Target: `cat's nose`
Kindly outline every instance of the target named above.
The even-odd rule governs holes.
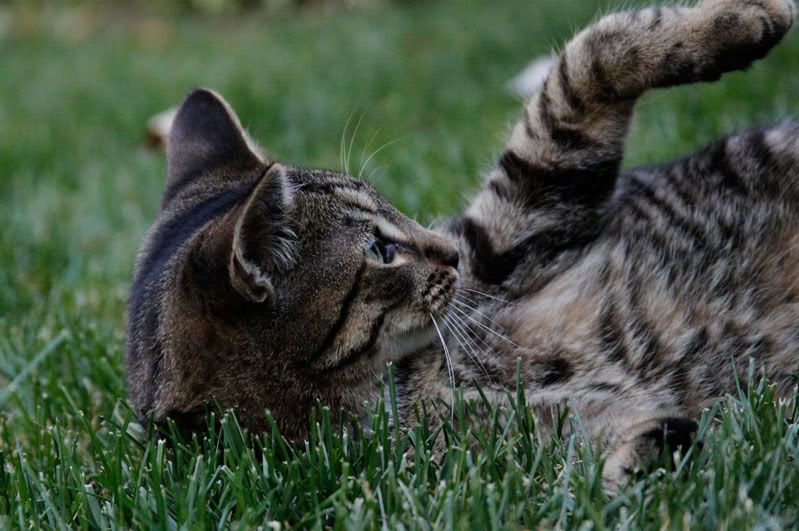
[[[459,254],[457,250],[451,249],[444,257],[442,260],[443,265],[444,265],[457,269],[459,262]]]
[[[437,246],[426,249],[425,256],[429,259],[438,263],[441,265],[450,267],[457,268],[459,263],[459,253],[454,247],[446,246],[447,247]]]

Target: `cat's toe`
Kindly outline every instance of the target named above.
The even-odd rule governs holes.
[[[698,424],[689,418],[681,417],[667,417],[650,422],[647,427],[636,435],[613,448],[606,454],[603,470],[603,480],[605,487],[609,490],[614,491],[633,474],[645,472],[653,465],[660,462],[665,453],[670,454],[678,450],[685,454],[694,442],[698,428]],[[668,459],[668,463],[673,465],[672,459]]]
[[[690,419],[682,417],[665,418],[661,421],[660,425],[642,434],[641,437],[652,442],[654,448],[659,454],[665,451],[672,452],[676,450],[680,450],[684,452],[690,447],[695,436],[698,430],[698,424]]]

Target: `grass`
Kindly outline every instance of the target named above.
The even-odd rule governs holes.
[[[702,448],[692,448],[693,459],[637,478],[615,495],[602,492],[596,452],[567,442],[539,440],[532,412],[522,403],[497,413],[497,422],[473,429],[481,450],[465,451],[463,428],[449,432],[450,450],[442,463],[430,460],[424,427],[395,442],[389,438],[386,417],[377,413],[370,437],[341,437],[323,409],[316,415],[314,437],[305,446],[287,447],[276,434],[243,434],[232,417],[223,420],[221,429],[205,440],[181,441],[171,436],[143,438],[126,405],[123,363],[124,307],[135,251],[158,206],[165,171],[163,155],[141,147],[145,121],[198,85],[214,87],[229,98],[252,133],[281,160],[339,168],[340,140],[352,141],[351,170],[389,141],[364,170],[376,187],[406,212],[424,221],[456,212],[501,144],[506,125],[519,111],[519,102],[505,94],[503,84],[531,58],[559,44],[599,12],[619,6],[615,2],[509,0],[500,4],[461,0],[454,2],[404,2],[370,10],[348,12],[310,11],[294,18],[249,17],[158,19],[127,12],[110,12],[111,18],[78,17],[89,29],[50,11],[2,34],[9,7],[0,16],[0,190],[0,528],[81,527],[215,528],[229,526],[369,528],[708,527],[792,528],[799,525],[799,427],[785,413],[790,404],[774,404],[770,388],[751,374],[741,392],[728,398],[701,419]],[[794,35],[749,72],[730,75],[718,84],[654,93],[642,103],[631,141],[628,163],[661,161],[685,153],[730,130],[799,112],[799,35]],[[458,416],[471,406],[458,404]]]

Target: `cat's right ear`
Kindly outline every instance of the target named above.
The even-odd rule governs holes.
[[[235,225],[229,269],[231,284],[240,295],[251,302],[264,303],[272,300],[274,293],[272,278],[277,273],[288,271],[295,264],[296,237],[290,222],[293,205],[293,194],[286,181],[286,169],[279,164],[273,164],[263,177],[249,197]]]
[[[214,175],[221,179],[235,178],[258,171],[265,163],[258,149],[243,129],[238,118],[228,103],[217,93],[207,89],[196,89],[188,95],[178,110],[170,129],[167,141],[167,164],[168,176],[165,200],[175,194],[184,184],[204,175]]]

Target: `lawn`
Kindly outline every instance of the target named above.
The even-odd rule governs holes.
[[[124,307],[136,250],[158,207],[165,174],[164,155],[143,145],[147,117],[177,103],[192,86],[210,86],[229,98],[249,130],[279,160],[340,169],[342,139],[355,173],[374,152],[361,173],[405,212],[424,222],[457,212],[500,147],[507,125],[520,109],[519,101],[505,92],[504,83],[534,57],[558,45],[599,13],[620,7],[623,2],[575,0],[403,1],[362,10],[306,9],[299,13],[154,17],[135,10],[33,10],[0,2],[0,369],[0,528],[148,527],[169,529],[226,527],[413,528],[799,527],[799,425],[784,417],[788,404],[773,404],[770,388],[755,375],[742,374],[741,392],[707,413],[701,423],[702,447],[691,448],[692,459],[636,477],[615,495],[602,491],[596,453],[571,441],[543,440],[536,433],[534,416],[523,403],[498,413],[511,421],[450,434],[450,448],[443,462],[430,460],[423,427],[398,441],[390,440],[385,415],[376,416],[371,437],[341,437],[324,410],[315,417],[314,437],[304,446],[287,447],[275,433],[250,437],[226,417],[220,430],[204,440],[181,441],[173,436],[143,438],[126,405],[124,375]],[[642,102],[631,140],[628,164],[668,160],[736,128],[799,112],[799,33],[748,72],[729,75],[717,84],[653,93]],[[478,437],[480,452],[465,451],[468,437]],[[412,443],[418,447],[413,456],[402,451]]]

